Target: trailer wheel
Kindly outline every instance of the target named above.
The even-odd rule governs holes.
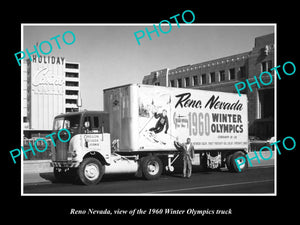
[[[229,160],[230,162],[231,171],[233,172],[243,172],[247,170],[248,166],[248,161],[244,153],[240,151],[239,151],[237,152],[236,152],[231,155]],[[247,161],[244,164],[240,165],[240,171],[239,170],[238,166],[236,164],[235,159],[239,158],[240,157],[245,157],[243,158]]]
[[[226,156],[226,161],[225,162],[228,170],[232,172],[233,170],[232,166],[231,161],[232,154],[230,154]]]
[[[101,179],[104,174],[105,168],[98,159],[90,157],[86,157],[81,163],[78,169],[78,176],[81,182],[86,185],[94,185],[100,182]]]
[[[162,172],[163,166],[161,160],[156,156],[146,156],[148,157],[144,157],[141,161],[142,172],[145,179],[149,180],[158,179],[160,176]]]

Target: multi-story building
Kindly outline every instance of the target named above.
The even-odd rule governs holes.
[[[69,112],[78,111],[78,100],[80,96],[80,83],[79,76],[80,74],[79,69],[79,65],[78,63],[70,62],[66,62],[65,67],[65,112]]]
[[[236,89],[234,85],[236,83],[248,79],[249,83],[254,82],[254,76],[258,77],[264,71],[269,71],[272,75],[274,80],[274,71],[269,70],[274,67],[274,33],[255,38],[254,48],[250,51],[191,65],[186,65],[171,69],[166,68],[154,71],[144,77],[142,83],[145,84],[176,87],[181,88],[189,88],[237,93]],[[260,85],[260,89],[255,84],[251,86],[252,90],[251,92],[249,88],[246,88],[241,92],[248,95],[248,116],[250,129],[252,124],[258,119],[268,125],[258,128],[261,137],[266,137],[274,134],[274,129],[273,125],[274,117],[274,82],[273,83],[267,86]],[[267,76],[263,76],[263,81],[268,84]]]
[[[79,109],[77,102],[80,96],[80,64],[73,62],[67,62],[64,57],[48,56],[44,56],[38,57],[34,55],[31,62],[29,59],[22,64],[23,78],[23,92],[22,96],[23,100],[23,126],[25,135],[30,137],[35,135],[35,133],[43,134],[48,133],[52,128],[54,117],[59,114],[69,112],[80,110]]]

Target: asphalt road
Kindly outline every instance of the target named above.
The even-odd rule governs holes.
[[[91,186],[87,186],[69,183],[49,183],[25,184],[24,189],[24,194],[34,193],[38,194],[42,193],[53,194],[98,194],[145,194],[149,195],[153,194],[157,195],[174,194],[205,194],[203,193],[218,194],[274,194],[274,166],[267,166],[263,167],[257,167],[249,168],[245,173],[233,173],[226,171],[195,171],[190,179],[182,178],[180,174],[162,175],[160,179],[150,181],[135,177],[131,175],[116,175],[104,177],[102,181],[97,185]]]

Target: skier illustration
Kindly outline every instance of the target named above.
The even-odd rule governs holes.
[[[157,101],[148,97],[150,96],[145,96],[145,98],[140,104],[140,108],[139,115],[141,120],[142,118],[144,122],[142,126],[139,131],[139,134],[143,136],[148,142],[155,143],[161,145],[167,145],[168,136],[167,138],[169,127],[169,122],[166,107],[169,107],[171,103],[171,97],[165,93],[160,95]],[[146,120],[147,116],[150,119]],[[147,104],[147,99],[149,99]]]
[[[165,126],[165,133],[167,134],[168,129],[169,127],[169,123],[167,115],[167,111],[165,109],[161,112],[163,113],[159,113],[155,112],[154,114],[154,118],[157,119],[158,119],[156,123],[155,127],[149,129],[149,131],[153,131],[156,134],[161,132],[161,130],[162,132]]]
[[[169,128],[169,123],[167,115],[167,111],[165,109],[161,112],[163,113],[159,113],[155,112],[152,118],[158,119],[156,123],[155,127],[150,128],[149,130],[145,130],[143,134],[149,141],[153,143],[157,143],[165,145],[167,143],[156,135],[164,130],[165,127],[165,133],[166,135]]]

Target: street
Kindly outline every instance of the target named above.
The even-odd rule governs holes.
[[[182,178],[181,173],[171,174],[163,174],[160,179],[150,181],[137,178],[132,175],[116,175],[104,176],[102,181],[98,185],[92,186],[87,186],[65,182],[65,183],[54,183],[52,173],[44,174],[44,176],[48,177],[49,182],[44,183],[28,184],[24,184],[24,194],[77,194],[142,194],[146,195],[183,194],[206,194],[204,193],[214,194],[274,194],[274,166],[262,166],[249,168],[245,173],[233,173],[226,171],[195,171],[190,179]]]

